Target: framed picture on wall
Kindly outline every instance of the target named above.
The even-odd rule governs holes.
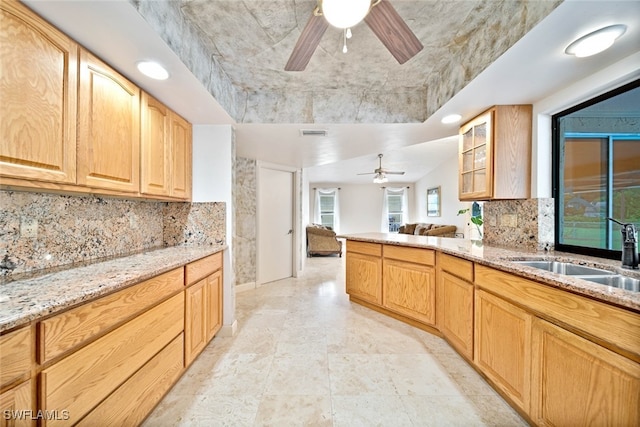
[[[427,189],[427,216],[432,217],[440,217],[440,186],[432,188]]]

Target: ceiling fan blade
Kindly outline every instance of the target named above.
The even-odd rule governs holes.
[[[366,23],[401,65],[403,64],[414,56],[423,49],[423,45],[390,3],[386,0],[382,0],[377,5],[372,8],[368,15],[364,19]]]
[[[382,173],[390,175],[404,175],[405,173],[404,171],[400,172],[401,171],[385,171]]]
[[[317,16],[314,11],[304,28],[285,67],[285,71],[303,71],[308,64],[322,37],[329,25],[325,19],[321,16]]]
[[[377,174],[376,172],[373,172],[369,173],[359,173],[356,175],[373,175]]]

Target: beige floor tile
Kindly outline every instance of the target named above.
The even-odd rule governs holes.
[[[255,426],[272,426],[276,427],[287,426],[306,426],[329,427],[333,426],[331,400],[329,396],[311,396],[281,395],[279,396],[264,396],[260,404],[255,422]]]
[[[394,395],[399,394],[392,380],[391,375],[385,363],[384,355],[372,354],[329,354],[329,373],[331,384],[331,393],[334,397],[339,395],[350,396],[373,395],[381,396]]]
[[[399,396],[333,396],[332,399],[334,427],[360,427],[383,426],[396,427],[413,426],[412,422],[405,410],[402,402]]]
[[[460,396],[462,395],[459,389],[446,372],[434,361],[433,357],[427,354],[396,354],[392,355],[385,355],[384,360],[393,382],[397,390],[399,395],[443,396]]]
[[[282,355],[275,358],[266,382],[265,395],[329,395],[330,390],[329,385],[329,376],[326,353],[319,353],[317,354],[294,354]]]
[[[414,426],[437,427],[460,427],[481,426],[485,425],[477,408],[463,396],[401,396],[402,401]]]

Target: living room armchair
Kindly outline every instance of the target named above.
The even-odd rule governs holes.
[[[336,237],[336,233],[329,227],[322,226],[322,225],[313,224],[306,227],[307,243],[307,256],[320,255],[327,255],[336,254],[342,257],[342,243]]]

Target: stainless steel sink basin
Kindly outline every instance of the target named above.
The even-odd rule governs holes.
[[[597,268],[579,265],[567,262],[547,261],[513,261],[516,263],[522,265],[540,269],[560,274],[573,276],[594,275],[614,275],[615,273],[605,270]]]
[[[640,292],[640,279],[637,279],[620,275],[608,275],[610,276],[605,276],[583,277],[583,279],[600,284],[605,285],[636,292]]]

